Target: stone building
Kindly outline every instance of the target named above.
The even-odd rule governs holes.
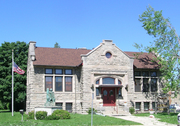
[[[52,48],[36,47],[36,42],[30,41],[29,44],[28,63],[27,70],[27,91],[26,112],[33,111],[35,107],[43,106],[46,101],[46,89],[51,87],[54,92],[56,102],[56,106],[62,106],[64,110],[66,110],[77,113],[86,113],[87,109],[90,108],[93,100],[93,107],[105,114],[121,114],[127,111],[129,106],[133,106],[138,111],[143,112],[155,108],[155,95],[159,92],[162,87],[161,79],[159,78],[160,74],[157,63],[151,61],[154,56],[153,54],[133,52],[125,52],[121,50],[110,40],[103,40],[102,44],[91,50],[83,48],[76,49]],[[136,54],[139,54],[139,55],[137,59]]]

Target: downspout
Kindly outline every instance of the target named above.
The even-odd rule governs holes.
[[[77,76],[76,74],[75,81],[75,113],[77,113],[76,102],[76,84]],[[77,66],[75,69],[75,73],[76,71]]]

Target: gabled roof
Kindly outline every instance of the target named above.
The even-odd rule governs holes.
[[[56,48],[50,48],[40,47],[36,47],[35,51],[35,55],[36,59],[33,63],[35,65],[52,66],[69,66],[73,67],[78,66],[82,63],[81,56],[82,54],[86,54],[90,52],[92,50],[82,49],[74,49]],[[152,53],[148,54],[149,53],[145,53],[141,54],[138,58],[140,59],[136,59],[136,57],[134,54],[140,53],[138,52],[124,52],[131,57],[134,57],[134,63],[133,63],[135,68],[137,68],[144,69],[142,68],[149,69],[157,69],[159,64],[151,62],[154,56]]]

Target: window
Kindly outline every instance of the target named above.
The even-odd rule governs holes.
[[[157,71],[135,71],[134,74],[134,84],[135,84],[134,86],[135,92],[157,92],[158,90],[158,80]],[[142,86],[141,84],[142,82]]]
[[[103,96],[107,96],[107,91],[105,89],[103,92]]]
[[[60,107],[62,110],[63,108],[62,109],[63,103],[56,103],[56,106]]]
[[[52,74],[53,72],[53,70],[51,69],[46,69],[45,72],[47,74]]]
[[[152,109],[155,110],[155,102],[152,102]]]
[[[118,85],[122,84],[120,80],[118,80]]]
[[[114,94],[113,90],[110,90],[109,92],[109,96],[113,96]]]
[[[61,69],[55,69],[55,74],[63,74],[63,70]]]
[[[150,76],[151,74],[151,77],[157,77],[157,72],[151,72]]]
[[[72,77],[65,77],[65,91],[72,91]]]
[[[112,54],[109,52],[107,52],[106,55],[107,58],[111,58]]]
[[[156,78],[152,78],[151,81],[151,92],[156,92],[157,90],[157,79]]]
[[[52,89],[50,88],[54,89],[53,88],[52,78],[54,77],[50,76],[46,76],[45,79],[45,92],[47,88]]]
[[[97,86],[99,84],[99,80],[97,80],[96,82]]]
[[[72,70],[70,69],[66,69],[65,72],[66,75],[72,75]]]
[[[54,78],[56,78],[55,81],[55,91],[62,91],[63,86],[62,85],[63,79],[62,81],[63,77],[58,77],[60,76],[56,77]]]
[[[101,79],[103,80],[103,84],[115,84],[115,79],[113,78],[108,77]]]
[[[122,95],[122,89],[121,87],[118,91],[118,96],[121,97]]]
[[[53,91],[58,92],[72,92],[73,79],[72,70],[73,69],[51,69],[47,68],[49,69],[45,69],[45,90],[46,92],[47,88],[51,89],[51,87]]]
[[[149,85],[148,80],[150,79],[144,78],[143,79],[143,92],[149,92]]]
[[[136,107],[136,110],[140,111],[141,109],[141,102],[137,102],[135,103]]]
[[[149,76],[149,72],[147,71],[143,71],[142,74],[142,76],[147,77]]]
[[[68,112],[72,112],[72,103],[66,103],[66,109]]]
[[[135,71],[135,76],[141,76],[141,72],[139,71]]]
[[[141,92],[141,88],[140,79],[139,78],[137,79],[136,77],[135,82],[135,92]]]
[[[149,111],[149,102],[144,102],[144,111]]]
[[[99,96],[99,93],[100,91],[98,87],[96,89],[96,96]]]

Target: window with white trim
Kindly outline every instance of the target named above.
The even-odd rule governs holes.
[[[66,109],[68,112],[72,112],[72,103],[66,103]]]
[[[101,83],[106,84],[115,84],[115,78],[107,77],[103,78],[102,79],[103,82]]]
[[[56,102],[55,105],[62,109],[63,109],[63,103],[59,102]]]
[[[155,112],[155,102],[152,102],[152,108]]]
[[[136,78],[135,81],[135,92],[141,92],[141,87],[140,78]]]
[[[158,84],[157,84],[158,82],[157,71],[135,71],[134,74],[134,86],[135,92],[142,92],[140,91],[145,92],[157,92],[158,88]],[[142,82],[142,86],[141,84]]]
[[[144,102],[144,111],[149,111],[149,102]]]
[[[45,90],[46,92],[47,88],[51,89],[56,92],[72,92],[73,80],[73,78],[72,69],[52,69],[49,68],[45,69]]]
[[[139,111],[141,110],[141,102],[136,102],[135,105],[136,110]]]

